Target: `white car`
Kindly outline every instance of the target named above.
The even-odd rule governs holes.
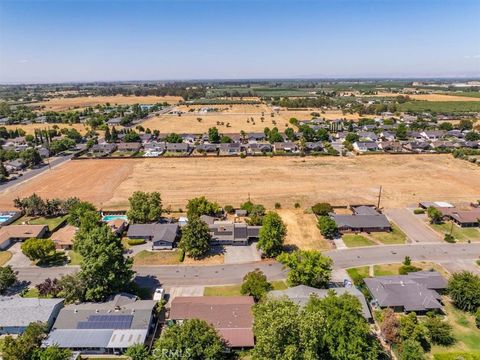
[[[154,293],[153,298],[153,300],[158,301],[159,301],[163,300],[164,294],[165,292],[163,288],[157,288]]]

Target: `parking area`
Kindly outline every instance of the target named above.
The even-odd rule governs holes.
[[[261,260],[261,256],[259,252],[256,247],[256,243],[253,243],[248,246],[225,246],[225,250],[224,263],[227,264],[234,264],[247,263]]]
[[[400,209],[389,209],[384,211],[385,215],[392,221],[396,223],[405,234],[411,243],[426,243],[443,242],[439,235],[425,223],[421,215],[414,215],[410,209],[402,208]]]

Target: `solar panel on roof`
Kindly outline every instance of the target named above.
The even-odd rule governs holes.
[[[78,322],[77,329],[129,329],[133,320],[133,315],[90,315],[87,321]]]

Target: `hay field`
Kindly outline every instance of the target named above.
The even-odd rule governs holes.
[[[320,113],[320,117],[329,120],[342,119],[353,120],[355,121],[364,116],[359,116],[358,113],[352,114],[343,114],[341,110],[325,110],[312,108],[307,110],[288,110],[284,109],[279,111],[279,115],[287,122],[293,117],[299,120],[309,120],[312,118],[311,113],[316,112]],[[324,111],[324,113],[321,112]]]
[[[75,128],[82,135],[86,133],[88,129],[87,128],[84,124],[71,124],[73,125],[67,124],[17,124],[15,125],[5,125],[4,127],[8,130],[23,129],[26,133],[27,134],[34,134],[35,129],[45,129],[50,128],[51,130],[54,125],[60,126],[59,127],[59,129],[68,128]]]
[[[123,96],[119,95],[117,96],[91,96],[68,98],[54,98],[47,101],[35,103],[32,105],[41,106],[45,106],[47,110],[58,111],[63,111],[75,108],[85,108],[90,106],[94,106],[98,104],[104,104],[109,103],[112,105],[118,104],[119,105],[129,105],[138,103],[141,104],[152,104],[156,103],[167,102],[170,104],[174,104],[181,100],[181,97],[171,96],[167,96],[163,97],[159,96]]]
[[[368,96],[389,97],[395,97],[400,95],[404,95],[409,97],[413,100],[420,100],[436,102],[449,101],[480,101],[479,97],[458,96],[443,94],[403,94],[383,92],[380,92],[376,95],[370,95]]]
[[[288,122],[276,114],[271,118],[271,109],[267,106],[263,104],[254,105],[240,104],[242,105],[202,106],[197,105],[193,106],[180,105],[175,109],[185,112],[181,116],[168,114],[153,117],[142,123],[143,128],[158,129],[162,133],[206,133],[210,127],[217,127],[221,133],[238,133],[243,130],[246,132],[263,132],[265,127],[272,127],[276,126],[280,131],[284,130]],[[203,107],[216,108],[220,111],[203,113],[198,111]],[[192,108],[196,111],[189,112]],[[261,117],[264,118],[262,123]],[[226,127],[229,122],[230,126]],[[201,121],[197,120],[201,117]],[[272,121],[276,121],[275,125]]]
[[[305,208],[317,202],[326,201],[336,205],[345,205],[351,203],[376,203],[379,186],[383,185],[382,207],[400,207],[427,200],[441,200],[455,202],[480,200],[480,166],[456,159],[448,155],[374,155],[348,158],[329,157],[315,158],[280,157],[272,158],[173,158],[151,159],[87,160],[70,161],[22,184],[8,189],[0,193],[0,209],[12,209],[13,198],[28,196],[34,192],[45,198],[76,196],[92,202],[105,209],[119,209],[127,207],[129,197],[135,190],[160,191],[165,206],[171,205],[173,209],[184,208],[188,199],[203,195],[224,205],[229,204],[236,206],[250,197],[255,202],[261,203],[272,209],[276,201],[285,209],[293,209],[295,201]]]

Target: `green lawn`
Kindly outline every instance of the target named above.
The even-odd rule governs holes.
[[[179,263],[179,253],[176,249],[171,251],[165,250],[155,252],[144,250],[137,254],[134,258],[134,265],[171,265]]]
[[[83,258],[80,254],[72,250],[70,251],[68,251],[68,255],[70,259],[69,265],[81,265]]]
[[[4,266],[10,259],[12,257],[12,253],[8,251],[0,251],[0,266]]]
[[[434,360],[480,360],[480,352],[453,352],[449,353],[438,353],[434,355]]]
[[[444,94],[448,95],[464,97],[473,97],[480,98],[480,92],[476,91],[466,91],[464,92],[447,92]]]
[[[365,267],[360,267],[347,269],[347,272],[354,283],[354,284],[358,286],[362,283],[364,278],[369,277],[369,266],[363,266]]]
[[[406,235],[400,229],[396,224],[392,224],[392,231],[390,232],[375,232],[370,234],[370,237],[377,241],[381,242],[381,243],[389,245],[392,244],[404,244],[406,241]]]
[[[342,238],[344,242],[347,247],[353,247],[370,246],[375,245],[375,243],[367,238],[361,235],[351,234],[347,234],[342,236]]]
[[[26,217],[25,216],[18,219],[13,223],[15,224],[21,224],[24,222],[31,225],[46,225],[49,227],[49,231],[52,231],[57,228],[66,221],[68,215],[64,215],[66,216],[58,217],[47,218],[45,217],[40,217],[36,218]]]
[[[450,301],[445,300],[444,303],[448,321],[452,326],[454,335],[457,340],[455,344],[447,348],[439,346],[433,346],[431,352],[431,353],[435,355],[435,359],[457,359],[453,357],[448,357],[447,353],[454,352],[474,352],[476,357],[470,357],[470,359],[480,359],[480,330],[475,325],[475,320],[473,315],[462,311],[454,307]],[[468,357],[463,359],[469,359]]]
[[[216,286],[205,287],[204,292],[204,296],[241,296],[241,284],[236,284],[238,285]],[[274,290],[283,290],[287,288],[286,282],[282,281],[272,281],[271,283]]]
[[[436,231],[442,234],[448,233],[452,230],[453,235],[458,242],[467,242],[468,240],[473,241],[480,241],[480,231],[476,228],[461,228],[454,223],[452,228],[452,222],[449,221],[442,224],[430,224]]]

